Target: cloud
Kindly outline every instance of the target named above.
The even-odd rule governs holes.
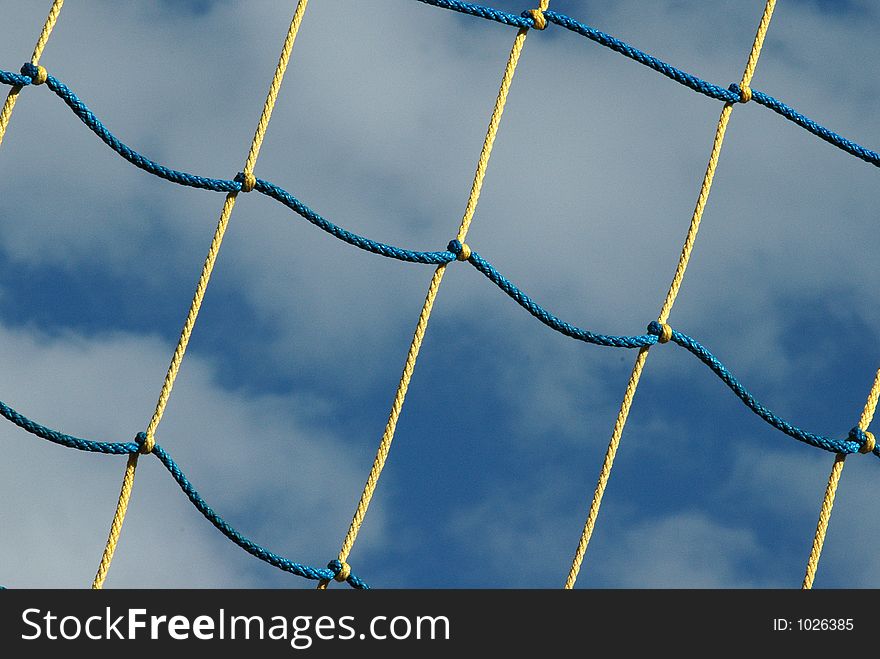
[[[695,509],[663,514],[656,518],[643,518],[616,497],[602,512],[578,578],[579,587],[626,588],[727,588],[788,587],[761,566],[769,554],[754,530],[746,526],[724,524]],[[472,543],[478,547],[477,562],[485,578],[489,577],[496,587],[527,587],[554,588],[563,586],[577,545],[583,518],[577,526],[569,515],[562,516],[557,505],[561,498],[547,482],[527,503],[517,497],[522,495],[491,497],[454,519],[450,527],[457,541]]]
[[[157,437],[213,508],[246,536],[293,560],[322,567],[336,552],[335,543],[347,526],[360,482],[361,468],[348,456],[339,438],[321,428],[321,419],[332,412],[323,401],[304,396],[241,395],[218,387],[210,364],[191,356],[185,364]],[[125,458],[82,453],[51,444],[6,423],[2,428],[3,451],[2,480],[8,489],[3,510],[3,583],[8,587],[87,587],[98,562],[114,508]],[[3,369],[2,390],[12,393],[5,401],[40,422],[78,436],[107,441],[128,441],[147,424],[144,411],[149,409],[169,346],[149,337],[114,334],[95,339],[72,335],[58,338],[3,328],[0,332],[2,352],[20,358]],[[120,546],[107,585],[118,587],[305,586],[309,582],[257,565],[257,561],[223,538],[191,505],[161,465],[149,456],[140,459],[135,487]],[[383,513],[376,510],[362,541],[366,551],[381,538]]]
[[[746,588],[758,586],[757,581],[743,575],[748,573],[742,566],[756,563],[760,558],[760,549],[752,533],[746,529],[725,527],[698,513],[669,516],[646,522],[628,530],[618,543],[613,557],[598,568],[616,577],[619,588]]]

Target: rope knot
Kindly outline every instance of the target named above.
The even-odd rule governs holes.
[[[334,572],[334,580],[341,583],[346,581],[351,574],[351,569],[348,563],[337,560],[332,560],[327,566],[330,570]]]
[[[155,438],[148,437],[145,432],[138,432],[135,438],[135,442],[138,446],[138,452],[142,454],[148,454],[152,452],[155,445]]]
[[[547,21],[541,9],[531,9],[524,11],[521,15],[526,18],[531,18],[534,23],[534,29],[543,30],[547,27]]]
[[[241,184],[241,192],[247,193],[253,191],[256,185],[256,176],[251,172],[239,172],[233,180]]]
[[[860,444],[859,453],[864,454],[872,453],[876,446],[876,441],[874,435],[869,431],[864,431],[858,427],[853,427],[849,433],[849,438]]]
[[[658,337],[658,343],[666,343],[671,340],[673,331],[670,325],[656,321],[652,321],[647,328],[648,333]]]
[[[752,91],[748,85],[741,86],[735,83],[733,83],[727,88],[731,91],[739,95],[739,103],[746,103],[752,100]]]
[[[457,260],[462,261],[466,261],[472,256],[472,249],[465,243],[463,243],[456,239],[454,239],[448,244],[447,249],[455,255]]]
[[[48,77],[47,70],[42,66],[35,65],[29,62],[21,66],[21,72],[22,74],[31,78],[31,84],[36,85],[40,85],[45,83]]]

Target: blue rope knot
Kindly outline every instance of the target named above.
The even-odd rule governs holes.
[[[31,78],[31,84],[38,85],[44,84],[48,77],[47,71],[44,67],[28,62],[21,67],[21,74]]]
[[[241,184],[241,192],[247,193],[253,191],[256,185],[256,178],[252,172],[239,172],[233,180]]]
[[[334,559],[326,565],[334,574],[334,580],[341,583],[346,581],[351,575],[351,569],[348,563]]]
[[[752,98],[752,92],[749,86],[742,86],[741,88],[739,84],[733,83],[727,88],[732,92],[740,96],[739,101],[741,103],[745,103],[749,102]]]
[[[147,454],[151,453],[155,445],[155,441],[150,442],[145,432],[139,432],[135,437],[135,442],[138,447],[138,452],[142,454]]]
[[[670,325],[656,321],[652,321],[647,327],[648,333],[658,337],[658,343],[666,343],[670,341],[672,337],[672,329]]]
[[[472,254],[471,248],[465,243],[463,243],[456,239],[454,239],[448,243],[447,249],[455,255],[457,260],[462,261],[468,261]]]
[[[849,438],[860,444],[859,453],[864,454],[872,453],[876,446],[876,441],[872,432],[864,431],[857,426],[850,430],[849,434]]]
[[[531,9],[522,12],[521,16],[532,20],[534,24],[533,27],[538,30],[544,30],[547,25],[547,21],[543,13],[540,9]]]

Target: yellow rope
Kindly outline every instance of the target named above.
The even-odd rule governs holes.
[[[431,280],[406,359],[403,371],[391,408],[390,414],[372,466],[351,524],[342,544],[338,558],[342,562],[346,561],[355,541],[389,452],[399,417],[425,334],[430,314],[446,268],[444,264],[436,269]]]
[[[479,158],[470,193],[458,232],[457,239],[463,244],[473,218],[480,195],[493,145],[496,137],[514,73],[528,33],[528,29],[523,28],[518,31],[509,55],[496,101]],[[542,5],[548,5],[550,0],[545,0]],[[547,6],[542,6],[542,12]]]
[[[143,452],[150,453],[155,445],[155,432],[162,418],[181,364],[205,294],[208,284],[237,196],[236,192],[227,194],[196,289],[192,302],[170,365],[166,374],[156,407],[147,429]],[[253,188],[253,171],[281,85],[308,0],[299,0],[288,30],[256,131],[250,147],[244,168],[245,182],[244,188]],[[117,545],[132,489],[139,454],[132,454],[128,461],[119,498],[107,542],[92,588],[97,589],[102,587]]]
[[[386,426],[378,447],[376,455],[354,515],[338,555],[338,560],[345,564],[355,542],[389,453],[396,427],[427,327],[433,305],[447,265],[440,265],[432,277],[405,362],[404,368],[395,394]],[[521,28],[517,33],[509,55],[477,165],[471,189],[457,236],[462,245],[462,256],[470,253],[470,248],[464,243],[477,206],[491,153],[506,103],[510,87],[528,32],[528,28]],[[532,12],[540,13],[547,9],[550,0],[541,0],[538,9]],[[318,583],[318,589],[326,589],[329,582],[323,580]],[[539,21],[533,13],[536,23],[546,25],[542,13]]]
[[[880,397],[880,369],[878,369],[871,389],[869,393],[859,421],[858,425],[863,431],[867,431],[867,429],[873,419]]]
[[[100,589],[105,581],[119,537],[133,486],[139,453],[129,455],[117,506],[111,525],[108,542],[103,554],[102,559],[92,585],[92,589]]]
[[[31,63],[35,66],[39,65],[39,60],[43,52],[60,13],[64,0],[54,0],[35,47],[31,59]],[[4,136],[21,88],[20,86],[12,86],[0,111],[0,145]]]
[[[811,589],[814,581],[826,534],[838,486],[846,458],[846,454],[837,454],[831,470],[820,512],[818,522],[806,568],[802,589]],[[867,433],[867,429],[873,418],[880,396],[880,369],[878,369],[859,421],[858,427]]]
[[[569,589],[574,587],[585,553],[591,537],[603,495],[608,481],[619,444],[647,357],[649,348],[645,347],[640,350],[627,385],[609,443],[581,537],[564,588]],[[718,122],[708,164],[677,267],[671,284],[658,317],[658,323],[666,324],[679,291],[693,248],[707,200],[709,196],[726,130],[732,111],[733,103],[725,103]],[[741,89],[749,88],[772,15],[776,0],[767,0],[740,84]]]
[[[566,590],[573,588],[575,582],[595,525],[602,499],[611,471],[622,434],[629,412],[648,354],[649,348],[645,347],[640,349],[628,382],[623,399],[601,469],[599,478],[589,510],[587,518],[572,564],[565,586]]]
[[[830,518],[835,496],[846,458],[846,454],[837,454],[834,461],[826,488],[814,538],[805,573],[802,589],[811,589],[815,576]]]
[[[235,202],[237,193],[233,192],[227,195],[197,284],[195,293],[177,345],[163,383],[154,413],[147,427],[144,448],[145,452],[150,453],[155,443],[155,432],[162,418],[181,364],[205,294],[207,287]]]

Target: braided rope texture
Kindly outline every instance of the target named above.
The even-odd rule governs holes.
[[[640,350],[629,389],[633,394],[648,349],[660,340],[675,295],[671,292],[657,321],[650,322],[646,333],[635,335],[608,335],[585,330],[560,319],[536,302],[463,242],[473,217],[489,155],[484,148],[458,235],[443,251],[418,251],[406,249],[354,234],[328,220],[281,187],[253,176],[252,172],[280,84],[278,75],[273,82],[243,171],[231,179],[203,177],[171,168],[146,157],[117,138],[73,91],[38,64],[64,0],[55,0],[30,62],[23,64],[19,74],[0,69],[0,83],[12,87],[0,114],[0,143],[21,89],[43,85],[61,99],[96,136],[121,157],[143,171],[179,185],[228,194],[221,221],[231,213],[231,202],[238,192],[254,190],[282,204],[318,228],[336,238],[365,251],[401,261],[438,266],[416,329],[416,337],[404,370],[404,378],[410,377],[434,296],[446,266],[456,260],[465,260],[532,316],[551,329],[576,340],[600,346]],[[742,81],[725,87],[702,80],[568,16],[548,10],[544,1],[539,9],[516,15],[480,5],[450,0],[418,0],[424,3],[515,27],[521,40],[529,29],[554,24],[627,57],[700,94],[725,103],[725,113],[733,103],[754,101],[838,148],[874,166],[880,166],[880,154],[858,144],[821,125],[777,99],[748,85],[757,57],[751,57]],[[137,455],[152,452],[166,468],[193,505],[225,536],[248,553],[284,571],[321,582],[333,581],[350,570],[345,562],[366,507],[361,505],[338,558],[323,569],[313,568],[282,558],[241,535],[208,506],[167,452],[153,440],[157,419],[132,442],[111,442],[82,439],[42,426],[0,401],[0,415],[35,436],[66,447],[82,451],[129,456],[123,483],[123,493],[131,488]],[[876,382],[860,423],[840,439],[803,430],[780,417],[756,399],[719,359],[697,340],[675,329],[668,338],[705,364],[753,413],[789,437],[837,455],[829,486],[833,496],[845,455],[869,451],[880,458],[880,449],[865,431],[879,396],[880,388]],[[403,403],[400,389],[391,408],[390,434]],[[513,64],[502,79],[502,91],[509,83],[522,43],[512,51]],[[367,588],[366,583],[351,573],[344,580],[354,588]],[[490,120],[489,136],[497,130],[503,102]],[[827,527],[830,506],[827,495],[819,525]],[[386,457],[391,440],[386,428],[387,442],[380,446],[379,456]],[[374,486],[379,474],[371,472],[367,487]],[[289,34],[283,50],[289,55],[292,39]],[[545,22],[536,26],[535,11],[539,11]],[[179,365],[183,352],[171,362]]]

